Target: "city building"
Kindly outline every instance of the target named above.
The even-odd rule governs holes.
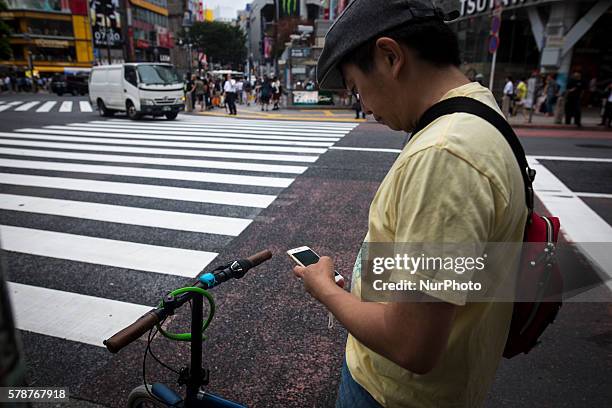
[[[209,22],[214,21],[214,15],[213,10],[205,7],[201,0],[168,0],[168,21],[169,31],[174,34],[174,46],[170,52],[170,60],[177,68],[182,73],[187,73],[198,67],[198,63],[197,59],[200,54],[192,48],[192,45],[179,41],[178,34],[184,31],[187,26],[196,22]],[[191,67],[189,67],[190,55],[191,53]]]
[[[497,96],[501,94],[504,78],[510,75],[514,78],[528,77],[534,69],[544,73],[553,73],[557,75],[557,82],[564,88],[571,73],[580,72],[587,84],[591,79],[603,80],[612,78],[612,36],[609,28],[612,24],[612,0],[593,1],[583,0],[500,0],[500,27],[493,27],[496,1],[492,0],[439,1],[442,7],[447,8],[459,4],[460,17],[450,25],[458,35],[464,63],[463,70],[471,77],[481,73],[485,79],[485,85],[489,85],[493,62],[493,52],[496,48],[495,65],[492,89]],[[492,30],[499,33],[492,36]]]
[[[130,61],[143,62],[171,62],[171,50],[174,46],[174,38],[173,31],[169,29],[169,19],[168,0],[129,0],[127,11],[127,22],[128,52]]]
[[[257,75],[272,75],[275,69],[274,52],[274,39],[277,27],[283,28],[283,24],[297,19],[300,24],[306,24],[313,25],[315,19],[319,18],[323,9],[321,0],[297,0],[290,2],[276,2],[272,0],[255,0],[246,7],[249,11],[248,32],[247,38],[249,42],[248,47],[251,65]],[[278,50],[284,49],[284,44],[278,44]],[[280,23],[276,25],[277,17]]]
[[[87,0],[49,0],[44,2],[28,0],[7,0],[9,10],[0,14],[0,18],[4,20],[11,29],[12,33],[9,40],[13,55],[12,60],[0,61],[0,66],[5,69],[24,71],[32,67],[35,75],[47,76],[52,73],[83,70],[91,67],[93,60],[92,33],[89,16]]]

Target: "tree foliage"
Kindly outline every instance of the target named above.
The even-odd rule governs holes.
[[[200,50],[208,56],[208,62],[220,63],[224,66],[231,66],[232,69],[238,69],[240,65],[244,64],[247,52],[246,45],[246,37],[239,27],[232,26],[221,22],[214,21],[212,22],[195,22],[189,31],[188,37],[183,31],[182,36],[186,41],[190,40],[195,50]]]
[[[0,60],[7,60],[12,58],[12,50],[10,46],[9,39],[11,31],[8,25],[2,20],[0,20]],[[5,0],[0,0],[0,13],[8,10]]]

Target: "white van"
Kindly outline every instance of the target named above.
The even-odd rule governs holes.
[[[171,64],[150,63],[127,63],[123,64],[98,66],[92,68],[89,80],[89,97],[92,105],[96,106],[101,116],[111,116],[118,111],[125,111],[130,119],[136,120],[145,115],[151,115],[155,117],[164,116],[169,120],[175,119],[180,111],[184,109],[184,100],[183,83],[175,69]]]

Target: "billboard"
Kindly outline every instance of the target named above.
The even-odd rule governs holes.
[[[279,2],[278,8],[279,12],[281,18],[288,16],[300,16],[300,0],[274,0]]]
[[[90,15],[94,45],[96,47],[106,47],[108,42],[111,48],[119,48],[123,45],[123,40],[121,35],[122,27],[119,4],[119,0],[91,0],[90,5]]]

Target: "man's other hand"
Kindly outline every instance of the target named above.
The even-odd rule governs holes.
[[[313,264],[306,267],[296,266],[293,269],[295,276],[303,280],[305,290],[312,295],[315,299],[320,300],[320,295],[324,289],[337,286],[334,280],[334,261],[329,257],[323,255],[316,264]]]

